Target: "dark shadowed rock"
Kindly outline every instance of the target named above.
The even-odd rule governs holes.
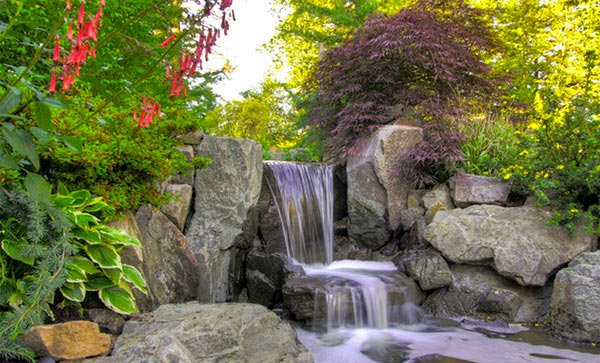
[[[257,303],[265,306],[270,307],[280,302],[282,297],[281,293],[284,277],[284,268],[287,258],[278,254],[269,254],[253,249],[247,256],[246,278],[248,291],[248,301],[252,303]]]
[[[89,320],[96,323],[99,327],[102,332],[107,333],[113,335],[118,335],[120,334],[125,323],[125,319],[120,315],[113,311],[109,309],[103,309],[86,309],[84,313],[85,317]]]

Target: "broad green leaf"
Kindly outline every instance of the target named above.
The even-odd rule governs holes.
[[[74,223],[79,226],[83,226],[87,227],[91,222],[94,226],[100,224],[100,220],[96,217],[88,213],[81,212],[77,211],[76,210],[73,214],[75,218]]]
[[[147,287],[146,282],[140,271],[133,266],[125,264],[123,264],[123,278],[127,281],[131,283],[137,288],[144,293],[147,294]]]
[[[72,206],[77,208],[78,207],[82,207],[88,203],[92,198],[91,194],[88,190],[82,189],[83,190],[79,190],[69,193],[69,197],[73,198],[73,202]]]
[[[114,286],[114,283],[109,279],[106,276],[98,274],[93,276],[88,276],[89,281],[85,282],[85,286],[88,291],[96,291]]]
[[[25,189],[30,193],[32,197],[39,202],[46,203],[50,201],[52,185],[47,181],[40,175],[36,173],[32,173],[28,172],[26,176],[24,181]]]
[[[0,114],[10,114],[11,109],[20,103],[22,99],[22,91],[19,89],[11,86],[8,90],[0,100]]]
[[[58,207],[63,208],[69,206],[73,203],[73,198],[66,196],[58,194],[53,194],[52,197],[53,200]]]
[[[67,276],[67,281],[71,283],[78,283],[87,281],[86,272],[73,265],[68,265],[66,266]]]
[[[20,129],[15,129],[12,125],[8,126],[8,124],[2,124],[2,133],[6,141],[8,142],[15,152],[22,156],[26,156],[37,171],[40,166],[39,156],[37,152],[35,144],[30,134]]]
[[[123,277],[123,271],[120,269],[112,268],[114,269],[104,269],[103,271],[106,276],[116,285],[120,284]]]
[[[113,246],[105,244],[98,244],[96,245],[92,245],[84,246],[84,250],[85,250],[88,256],[93,261],[101,267],[110,269],[113,268],[122,269],[121,261],[120,257]]]
[[[24,239],[20,239],[15,241],[7,240],[3,240],[1,244],[2,249],[7,255],[13,259],[24,263],[32,267],[34,263],[34,258],[30,256],[26,256],[23,252],[28,246],[29,248],[29,243]]]
[[[83,283],[72,283],[68,282],[60,288],[61,292],[66,299],[77,302],[82,302],[85,297],[86,291],[85,287]]]
[[[5,155],[0,155],[0,168],[16,170],[20,168],[19,167],[17,163],[11,158]]]
[[[124,246],[131,245],[135,246],[142,247],[142,245],[140,241],[130,236],[126,233],[118,228],[104,227],[99,227],[98,230],[105,238],[104,240],[109,243],[114,244],[119,244]]]
[[[70,258],[69,258],[67,262],[67,264],[75,266],[79,269],[83,271],[87,274],[92,274],[99,273],[100,271],[95,265],[93,262],[86,258],[82,256],[74,256]]]
[[[42,129],[46,131],[51,131],[54,129],[54,125],[52,122],[52,114],[49,106],[43,103],[39,102],[34,102],[32,105],[35,118],[38,126]]]
[[[62,140],[65,145],[70,148],[74,151],[77,152],[81,152],[83,147],[83,140],[79,138],[75,137],[67,136],[61,136]]]
[[[68,106],[67,103],[61,100],[55,98],[47,97],[40,97],[39,102],[48,106],[61,109],[65,109],[69,107]]]
[[[110,287],[112,288],[103,289],[99,291],[99,297],[107,307],[119,313],[124,314],[132,314],[138,312],[135,302],[133,298],[126,290],[119,287]]]
[[[30,131],[36,138],[39,141],[40,145],[45,145],[51,140],[53,135],[50,133],[42,129],[36,127],[32,127]]]
[[[74,236],[83,240],[90,244],[97,244],[102,242],[102,238],[100,233],[98,231],[94,230],[88,230],[81,228],[77,227],[79,228],[75,228],[72,232]]]

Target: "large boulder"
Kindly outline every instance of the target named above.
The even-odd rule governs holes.
[[[353,153],[347,160],[347,176],[348,188],[347,192],[348,214],[350,219],[349,230],[349,235],[367,248],[378,249],[388,242],[393,232],[399,227],[401,218],[400,213],[406,206],[407,195],[411,186],[408,182],[393,174],[396,165],[401,158],[408,150],[422,139],[422,129],[417,127],[394,125],[388,125],[377,130],[358,152]]]
[[[594,246],[595,242],[592,235],[583,232],[583,228],[572,234],[566,228],[549,226],[545,223],[551,218],[551,213],[545,210],[529,207],[506,208],[492,205],[477,205],[466,208],[438,212],[431,223],[426,228],[424,237],[450,261],[461,264],[481,264],[488,263],[502,275],[513,279],[522,285],[544,286],[550,277],[560,268],[580,253],[590,251]]]
[[[450,179],[451,194],[456,205],[461,208],[476,204],[486,204],[505,205],[508,199],[511,187],[509,183],[502,182],[490,177],[480,176],[458,172]]]
[[[143,244],[143,269],[149,289],[158,304],[178,303],[195,299],[197,295],[199,265],[188,240],[179,229],[166,215],[159,211],[154,211],[151,206],[146,206],[139,209],[136,214],[136,218],[141,231]]]
[[[282,288],[284,277],[284,267],[287,261],[286,257],[280,254],[270,254],[254,249],[247,255],[246,270],[246,278],[249,302],[263,305],[267,307],[271,307],[282,300]]]
[[[563,269],[558,272],[554,283],[554,290],[551,301],[551,319],[552,327],[557,334],[571,340],[583,342],[596,342],[600,341],[600,251],[585,253],[577,257],[570,263],[568,268]]]
[[[196,171],[194,186],[195,195],[194,206],[194,213],[189,222],[185,232],[199,265],[199,274],[198,296],[201,302],[235,301],[241,292],[244,278],[243,267],[245,254],[250,247],[257,231],[258,221],[257,205],[260,193],[263,167],[261,147],[256,142],[248,140],[206,136],[196,148],[196,154],[211,157],[212,163],[205,169]]]
[[[501,276],[487,266],[451,265],[450,269],[452,273],[452,281],[449,287],[435,290],[425,299],[422,308],[436,317],[470,317],[476,319],[486,320],[490,317],[515,322],[534,322],[540,319],[547,311],[549,304],[551,292],[551,287],[523,287],[511,280]]]
[[[272,170],[266,165],[264,165],[261,190],[258,204],[259,216],[259,236],[266,251],[270,253],[286,253],[286,248],[284,239],[284,235],[278,212],[277,205],[281,201],[276,201],[272,194],[272,188],[276,188],[276,182]]]
[[[405,260],[404,264],[406,272],[410,277],[417,281],[421,289],[425,291],[439,288],[447,286],[452,282],[452,275],[448,265],[442,256],[434,254],[427,254],[425,255],[412,257]]]
[[[160,210],[173,221],[182,232],[183,232],[191,204],[193,193],[193,189],[191,185],[183,184],[169,184],[166,188],[166,192],[172,195],[174,199],[168,204],[161,206]]]
[[[132,363],[187,362],[210,363],[214,362],[236,362],[259,363],[267,362],[308,363],[313,362],[312,356],[303,345],[298,342],[295,330],[286,322],[281,320],[277,315],[260,305],[239,303],[233,304],[201,304],[196,301],[186,304],[161,306],[154,312],[142,315],[129,321],[124,327],[122,335],[117,339],[111,356],[118,361]]]
[[[110,335],[101,333],[98,324],[87,321],[71,321],[65,323],[35,326],[31,328],[19,338],[39,356],[46,357],[50,357],[57,360],[71,360],[87,358],[107,353],[110,349],[111,343]]]

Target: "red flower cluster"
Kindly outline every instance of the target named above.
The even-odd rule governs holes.
[[[141,110],[138,117],[137,109],[134,109],[133,116],[133,121],[137,122],[137,126],[142,127],[148,127],[153,121],[155,116],[160,116],[161,108],[159,104],[154,99],[144,97],[142,101],[142,105]]]
[[[190,77],[194,75],[198,69],[202,69],[203,57],[206,62],[217,40],[220,36],[222,29],[226,36],[229,29],[229,23],[228,18],[230,17],[235,21],[235,15],[232,9],[228,14],[227,10],[232,4],[232,0],[222,0],[219,8],[221,11],[221,22],[220,29],[202,28],[197,41],[194,52],[187,51],[183,52],[179,55],[176,66],[166,65],[166,79],[171,80],[170,97],[177,97],[181,95],[187,96],[187,84],[186,77]],[[204,8],[204,16],[210,15],[215,4],[209,1],[205,1]],[[175,39],[177,35],[171,35],[159,45],[165,47]]]
[[[101,20],[105,4],[105,0],[100,0],[100,6],[94,17],[86,21],[85,10],[85,3],[81,2],[77,17],[76,26],[77,33],[75,38],[73,32],[73,23],[69,23],[67,33],[67,39],[70,43],[71,47],[70,52],[61,58],[60,49],[60,37],[57,35],[55,42],[54,54],[53,55],[54,67],[51,78],[49,90],[52,93],[56,92],[56,68],[60,67],[61,71],[58,78],[62,81],[62,91],[70,91],[70,86],[75,82],[75,77],[79,76],[81,64],[85,62],[88,56],[95,58],[96,54],[93,42],[97,42],[97,34],[102,25]],[[71,1],[66,0],[66,10],[71,10]]]

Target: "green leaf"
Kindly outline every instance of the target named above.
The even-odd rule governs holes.
[[[79,138],[75,137],[67,136],[61,136],[62,140],[65,145],[70,148],[74,151],[78,153],[82,151],[83,145],[83,140]]]
[[[85,297],[86,291],[85,287],[83,283],[74,283],[66,282],[60,289],[61,292],[66,299],[77,302],[82,302]]]
[[[0,155],[0,168],[16,170],[20,169],[19,168],[18,164],[11,158],[5,155],[1,154]]]
[[[0,114],[9,114],[12,108],[20,103],[22,99],[22,91],[19,89],[14,87],[10,87],[8,91],[4,95],[0,102]]]
[[[125,232],[120,229],[103,226],[98,228],[98,230],[103,236],[105,241],[112,244],[119,244],[125,246],[130,245],[134,246],[143,247],[140,241],[130,236]]]
[[[32,105],[33,110],[37,124],[40,128],[46,131],[51,131],[55,128],[52,122],[52,115],[49,106],[43,103],[39,102],[34,102]]]
[[[55,98],[47,97],[42,96],[39,100],[39,102],[48,106],[61,109],[65,109],[69,107],[68,106],[67,103],[61,100]]]
[[[114,269],[104,269],[103,271],[106,276],[111,280],[114,285],[119,285],[121,282],[122,277],[123,279],[123,271],[120,269],[116,269],[112,268]]]
[[[13,259],[24,263],[30,266],[34,266],[34,258],[30,256],[26,256],[23,252],[25,250],[30,246],[28,242],[24,239],[20,239],[15,241],[7,240],[3,240],[1,244],[2,249],[7,255]]]
[[[26,156],[37,171],[40,166],[39,156],[37,152],[35,144],[30,134],[24,131],[25,130],[16,129],[11,125],[5,124],[2,125],[2,133],[6,141],[8,142],[15,152],[22,156]]]
[[[132,296],[125,289],[118,287],[110,287],[112,288],[102,289],[99,292],[99,297],[107,307],[119,313],[124,314],[132,314],[138,312],[135,302]]]
[[[88,213],[76,211],[72,213],[75,218],[74,222],[77,226],[81,226],[87,228],[90,224],[91,223],[92,225],[96,225],[100,224],[100,220],[96,217],[95,216]]]
[[[67,276],[67,281],[71,283],[76,283],[85,282],[87,281],[86,272],[73,265],[68,265],[66,266]]]
[[[0,32],[3,32],[8,28],[8,24],[1,21],[0,22]]]
[[[83,240],[90,244],[97,244],[102,242],[102,238],[100,233],[98,231],[94,230],[89,230],[81,228],[77,227],[79,228],[74,229],[72,232],[74,236]]]
[[[147,287],[146,282],[140,271],[133,266],[125,264],[123,264],[123,278],[127,281],[131,283],[137,288],[144,293],[147,294]]]
[[[114,283],[109,279],[106,276],[98,274],[93,276],[88,276],[88,280],[85,284],[86,289],[89,291],[96,291],[114,286]]]
[[[84,206],[92,199],[92,195],[91,194],[88,190],[82,189],[83,190],[78,190],[71,193],[69,193],[69,197],[73,198],[72,206],[75,208],[83,207]]]
[[[120,257],[113,246],[105,244],[98,244],[94,245],[84,246],[84,249],[91,260],[93,261],[101,267],[110,269],[113,268],[122,269],[121,261]]]
[[[67,262],[67,264],[74,266],[79,269],[83,271],[87,274],[92,274],[99,273],[100,271],[94,264],[93,262],[86,258],[82,256],[74,256],[70,258],[69,258]]]
[[[30,130],[32,134],[36,137],[40,144],[41,145],[45,145],[51,140],[53,135],[50,133],[42,129],[36,127],[32,127]]]
[[[45,180],[42,176],[36,173],[32,173],[28,172],[25,178],[24,182],[25,188],[31,195],[36,201],[43,203],[49,203],[50,199],[52,186],[49,182]]]

